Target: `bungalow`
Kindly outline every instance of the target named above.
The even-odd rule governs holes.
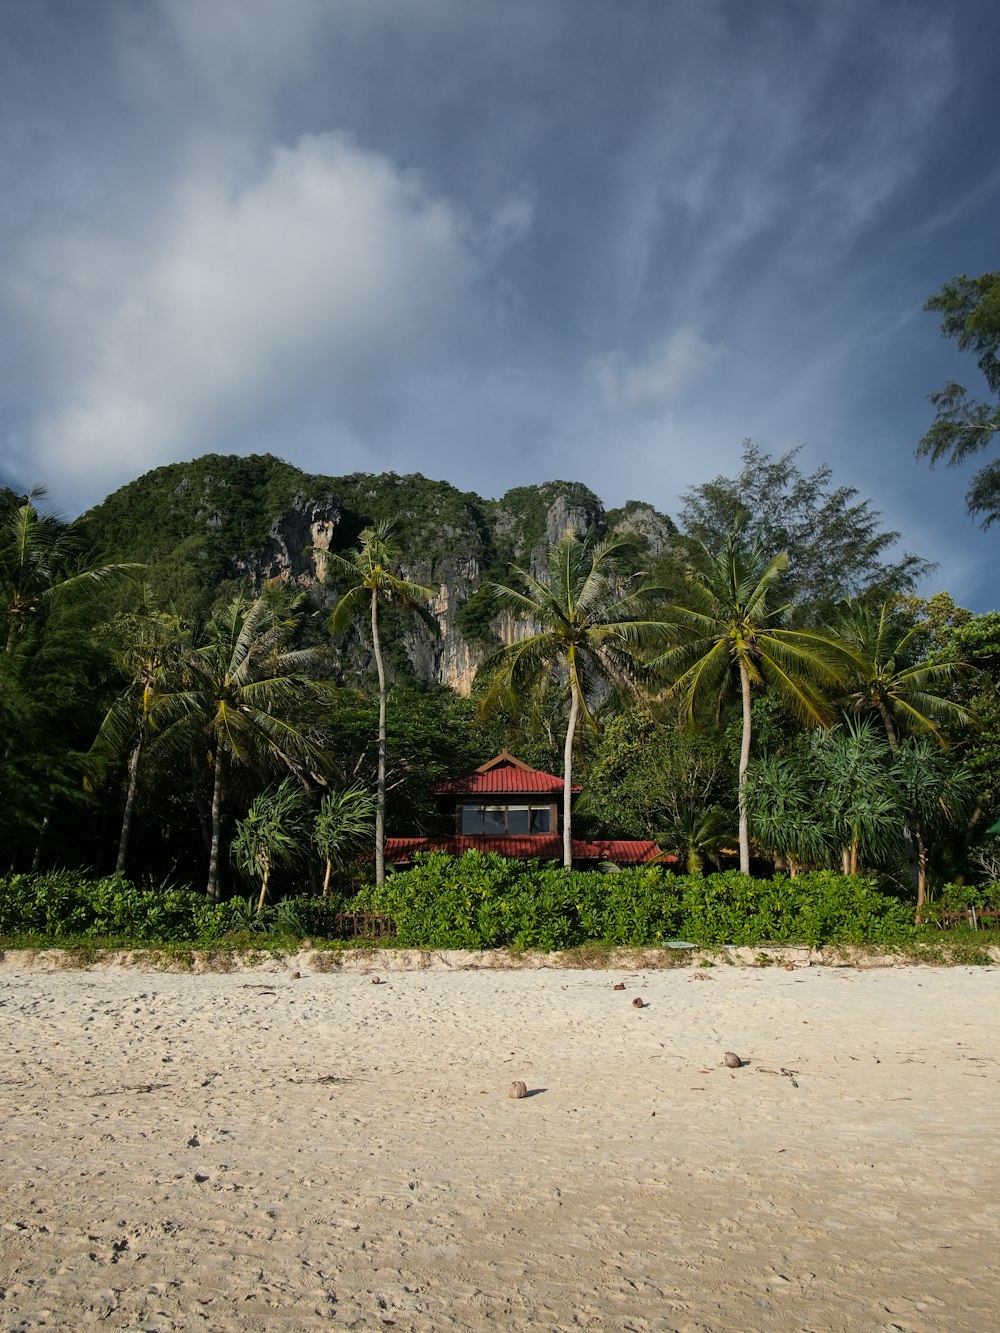
[[[473,773],[437,786],[435,793],[443,799],[454,802],[455,834],[441,837],[394,837],[386,839],[386,862],[398,867],[409,865],[417,852],[444,851],[458,857],[471,850],[496,853],[516,859],[562,860],[563,850],[560,817],[563,787],[562,777],[534,769],[504,750]],[[601,863],[628,865],[648,863],[660,854],[656,842],[617,839],[588,841],[572,839],[573,866],[589,869]],[[582,789],[574,785],[574,795]]]

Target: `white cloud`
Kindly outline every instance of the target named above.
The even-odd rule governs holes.
[[[712,345],[694,328],[685,327],[676,331],[651,351],[644,360],[630,362],[622,351],[614,350],[594,358],[590,367],[607,406],[612,409],[657,409],[673,403],[681,398],[701,380],[720,356],[720,350]]]
[[[190,171],[173,192],[172,216],[140,239],[69,235],[38,238],[16,267],[6,295],[35,339],[46,370],[36,389],[44,404],[27,441],[42,474],[57,472],[95,497],[104,483],[180,456],[235,444],[240,434],[308,392],[333,402],[341,419],[365,410],[382,383],[428,364],[470,332],[465,320],[478,270],[462,218],[446,200],[430,196],[418,177],[336,135],[315,135],[274,151],[249,175],[230,163],[228,179],[217,158]]]

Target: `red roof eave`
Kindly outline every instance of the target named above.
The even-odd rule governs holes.
[[[389,838],[386,842],[386,859],[391,862],[409,861],[420,852],[444,851],[454,856],[461,856],[470,851],[492,852],[515,859],[561,860],[563,853],[562,836],[549,834],[496,836],[459,836],[432,838]],[[655,842],[642,840],[596,840],[589,842],[573,839],[571,845],[573,860],[609,861],[620,864],[645,864],[661,856],[660,850]]]

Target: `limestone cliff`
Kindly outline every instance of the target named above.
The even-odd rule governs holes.
[[[237,581],[284,580],[310,591],[322,606],[331,606],[339,591],[326,554],[353,549],[363,528],[378,519],[392,519],[404,554],[403,571],[407,579],[436,588],[430,609],[440,629],[436,637],[403,617],[387,614],[390,667],[468,693],[480,662],[514,633],[510,623],[496,616],[487,590],[492,581],[507,581],[512,563],[542,576],[548,547],[569,529],[598,536],[618,530],[634,533],[652,558],[665,550],[676,531],[672,521],[642,501],[608,513],[597,496],[579,482],[557,481],[512,490],[496,501],[414,474],[311,476],[272,456],[211,456],[158,469],[117,492],[79,521],[97,554],[104,559],[143,559],[151,568],[153,582],[166,585],[179,605]],[[360,630],[352,635],[343,656],[345,680],[368,671],[368,641]]]

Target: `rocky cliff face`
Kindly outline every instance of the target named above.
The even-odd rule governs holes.
[[[419,677],[468,694],[479,664],[502,643],[511,641],[516,630],[508,618],[494,616],[485,588],[493,581],[507,581],[512,563],[544,576],[548,547],[570,530],[582,533],[630,532],[640,537],[653,558],[666,548],[676,531],[671,521],[644,502],[633,502],[609,514],[595,494],[578,482],[559,481],[513,489],[497,502],[415,474],[310,476],[270,455],[208,457],[155,470],[109,497],[81,520],[96,554],[105,560],[141,559],[150,565],[152,583],[203,594],[219,583],[240,579],[289,581],[311,591],[323,604],[332,605],[339,592],[327,555],[354,548],[362,529],[378,519],[392,519],[403,554],[403,575],[436,590],[430,608],[440,630],[436,636],[390,610],[386,616],[390,670],[410,668]],[[347,642],[345,677],[370,667],[367,639],[359,627]]]
[[[517,630],[507,612],[489,621],[490,640],[483,635],[467,636],[461,627],[459,611],[496,572],[489,569],[487,550],[479,532],[456,529],[445,536],[445,555],[427,556],[411,553],[400,567],[405,579],[437,589],[428,607],[440,630],[435,637],[418,621],[402,629],[401,640],[410,666],[420,680],[436,681],[461,694],[469,694],[479,666],[501,644],[513,643]],[[244,559],[244,568],[258,577],[293,580],[331,599],[336,580],[328,584],[325,553],[340,546],[336,532],[342,516],[335,500],[314,501],[297,495],[290,510],[274,522],[265,547]],[[527,551],[516,552],[520,524],[517,512],[504,512],[502,500],[497,505],[496,537],[507,537],[513,558],[536,577],[547,576],[548,547],[570,532],[603,531],[607,524],[603,507],[578,504],[559,492],[544,511],[544,531]],[[647,505],[633,509],[615,529],[643,537],[652,553],[662,552],[673,530],[671,524]],[[351,650],[356,666],[367,654],[361,635]]]
[[[273,520],[266,542],[258,549],[236,559],[237,568],[246,572],[257,581],[278,579],[296,582],[305,587],[318,588],[326,582],[329,552],[341,518],[340,503],[331,495],[317,501],[296,493],[287,511]]]

